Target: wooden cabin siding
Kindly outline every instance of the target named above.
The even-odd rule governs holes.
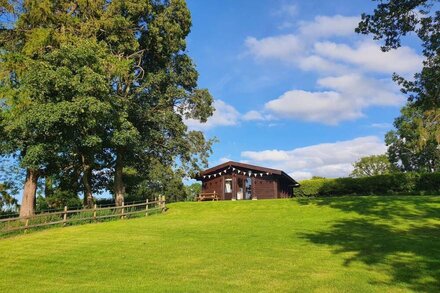
[[[207,193],[211,193],[215,192],[220,195],[220,199],[224,199],[223,196],[223,187],[224,189],[223,182],[223,177],[217,177],[203,182],[202,192]]]
[[[253,178],[253,182],[254,196],[258,199],[269,199],[276,198],[276,194],[274,192],[274,181],[276,185],[276,181],[277,180],[272,177],[262,178],[260,178],[256,177],[258,178]]]
[[[279,198],[288,198],[292,196],[293,194],[293,187],[291,186],[289,186],[288,182],[287,182],[284,180],[280,180],[279,185]]]
[[[237,162],[227,162],[204,171],[195,178],[202,181],[202,193],[217,193],[220,199],[224,200],[239,199],[267,199],[286,198],[293,195],[293,186],[299,186],[299,184],[287,174],[280,170],[271,169]],[[250,179],[252,198],[246,197],[246,187]],[[231,192],[226,193],[226,182],[231,181]]]

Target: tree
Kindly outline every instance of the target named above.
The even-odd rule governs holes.
[[[402,111],[402,116],[395,120],[396,131],[389,132],[386,139],[389,149],[390,160],[404,170],[422,170],[431,172],[438,169],[438,160],[440,149],[440,44],[440,11],[433,11],[440,0],[389,0],[380,2],[372,15],[363,14],[362,19],[356,31],[363,34],[372,34],[376,40],[384,40],[382,51],[388,51],[400,47],[403,37],[412,32],[416,34],[422,43],[424,59],[422,72],[414,74],[414,80],[408,80],[395,74],[393,78],[401,87],[401,91],[408,96],[408,103]]]
[[[400,117],[396,118],[394,123],[396,130],[391,131],[386,134],[385,141],[388,147],[388,156],[391,163],[398,169],[402,171],[429,172],[436,172],[440,171],[440,148],[435,138],[431,136],[431,138],[422,144],[420,143],[423,133],[423,129],[419,129],[419,122],[424,119],[422,110],[409,102],[408,105],[402,108]]]
[[[201,193],[202,189],[202,185],[199,183],[193,183],[193,184],[185,186],[186,195],[186,199],[184,200],[190,201],[194,201],[197,196]]]
[[[366,177],[379,175],[390,174],[395,170],[389,160],[387,155],[385,154],[383,155],[373,155],[362,158],[353,164],[354,169],[351,174],[352,177]]]
[[[61,153],[74,153],[83,168],[83,181],[87,206],[91,204],[91,162],[95,153],[99,151],[111,112],[110,98],[108,100],[109,85],[104,77],[108,73],[105,50],[92,40],[85,40],[71,35],[62,42],[40,40],[41,35],[48,36],[43,30],[51,30],[38,27],[32,29],[32,21],[26,22],[26,15],[22,15],[23,21],[18,24],[18,31],[23,27],[27,32],[26,36],[12,36],[2,56],[4,70],[8,73],[4,79],[0,95],[5,101],[1,123],[6,132],[5,137],[12,152],[18,152],[22,166],[27,170],[20,213],[22,217],[33,214],[38,178],[52,171],[50,167],[57,163]],[[50,32],[51,38],[61,37],[62,33]],[[50,46],[49,52],[42,51],[41,46]],[[33,13],[32,8],[29,13]]]
[[[192,61],[186,53],[186,38],[190,31],[191,23],[190,15],[185,2],[181,0],[171,1],[149,1],[147,6],[137,6],[131,11],[116,5],[111,18],[121,18],[125,24],[114,31],[123,33],[115,38],[119,50],[116,54],[130,61],[131,67],[126,75],[114,80],[115,95],[119,98],[119,121],[112,140],[112,145],[115,155],[114,180],[114,191],[117,204],[121,204],[125,196],[124,167],[136,168],[139,174],[151,161],[151,157],[159,160],[162,165],[176,169],[174,162],[179,161],[180,167],[188,175],[199,170],[201,165],[206,165],[212,141],[206,141],[201,132],[189,131],[183,122],[184,118],[193,118],[205,122],[212,113],[212,98],[207,90],[197,89],[198,74]]]
[[[10,189],[8,185],[3,183],[0,183],[0,213],[5,211],[10,211],[11,209],[15,209],[18,205],[18,203],[16,199],[9,193],[9,189]],[[6,206],[6,210],[5,209]]]
[[[184,0],[157,1],[153,0],[41,1],[37,0],[19,1],[0,1],[0,14],[10,15],[0,18],[0,35],[0,154],[16,154],[22,167],[26,169],[21,216],[33,214],[37,187],[40,178],[44,178],[48,196],[58,190],[84,191],[84,204],[90,206],[93,200],[93,193],[103,188],[113,190],[117,204],[122,204],[125,194],[124,171],[134,167],[141,174],[153,157],[164,166],[188,175],[206,164],[212,141],[206,141],[201,132],[188,131],[183,119],[192,118],[204,122],[213,112],[211,96],[208,91],[197,87],[198,74],[192,61],[186,53],[185,39],[189,33],[191,25],[190,15]]]

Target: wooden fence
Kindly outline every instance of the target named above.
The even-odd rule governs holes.
[[[144,214],[146,217],[150,214],[159,213],[166,210],[166,205],[165,196],[161,196],[152,201],[146,200],[144,203],[140,203],[128,205],[114,206],[99,208],[95,205],[92,209],[80,209],[68,210],[67,206],[61,211],[57,212],[36,214],[28,217],[19,217],[3,219],[0,219],[0,233],[5,234],[10,232],[23,230],[27,231],[28,229],[56,225],[66,226],[81,222],[96,222],[104,219],[115,218],[123,219]]]

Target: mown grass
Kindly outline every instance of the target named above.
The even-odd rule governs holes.
[[[262,292],[438,292],[440,288],[440,197],[418,196],[398,197],[343,197],[339,198],[227,202],[181,203],[169,205],[169,209],[165,214],[135,219],[53,229],[0,240],[0,292]]]

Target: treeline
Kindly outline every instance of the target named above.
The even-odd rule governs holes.
[[[184,123],[184,119],[194,119],[204,122],[213,112],[211,96],[207,90],[197,88],[198,73],[186,50],[186,38],[190,32],[191,22],[190,14],[184,0],[144,0],[44,1],[38,0],[18,1],[6,0],[0,3],[0,155],[13,157],[25,171],[20,216],[26,216],[34,213],[37,188],[40,184],[46,198],[70,201],[84,193],[83,205],[92,206],[95,193],[107,190],[111,192],[117,205],[121,205],[127,195],[145,195],[147,190],[164,190],[182,187],[182,177],[198,170],[206,164],[212,141],[207,141],[201,132],[189,131]]]
[[[383,196],[390,195],[440,195],[440,173],[420,173],[408,172],[406,173],[398,173],[357,178],[353,178],[349,177],[332,179],[328,178],[316,178],[302,181],[299,189],[294,189],[295,196],[331,196],[354,195],[360,196],[369,195]]]

